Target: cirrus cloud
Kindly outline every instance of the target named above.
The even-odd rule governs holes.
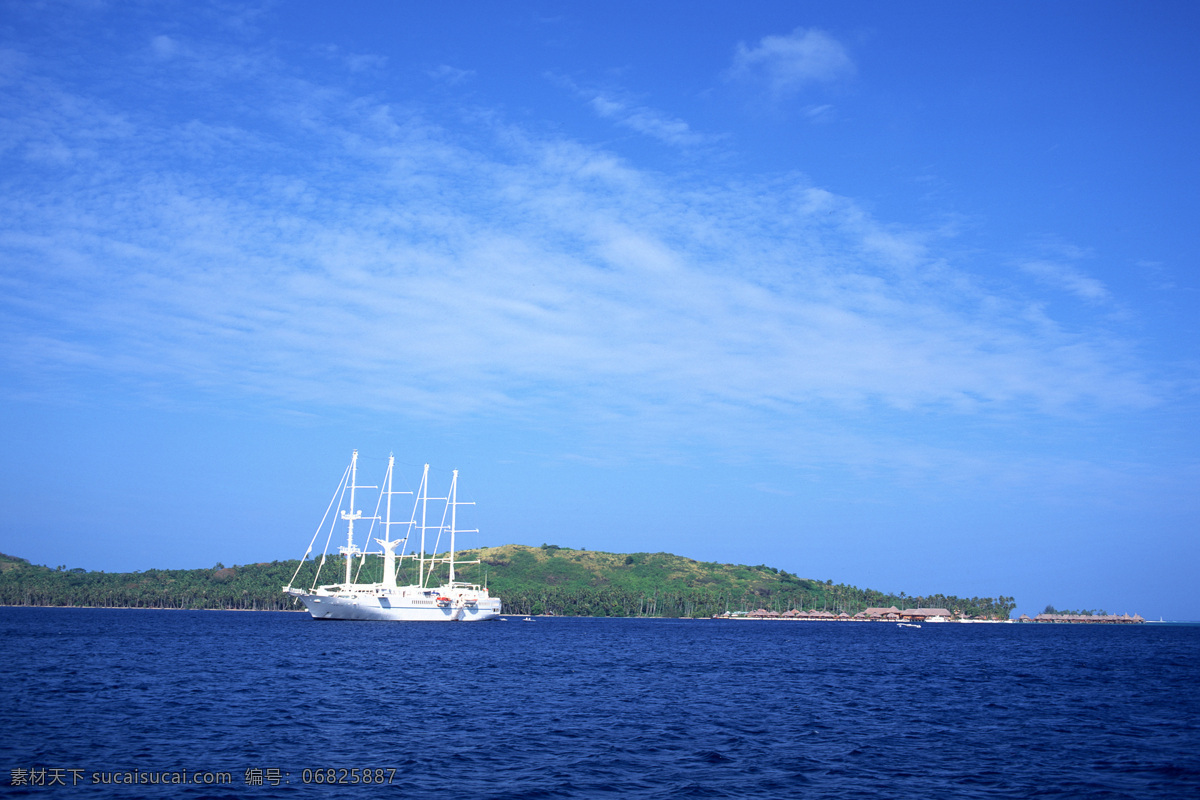
[[[627,439],[692,439],[718,447],[775,450],[804,430],[808,459],[845,458],[846,423],[870,408],[913,420],[931,414],[999,420],[1018,413],[1052,418],[1090,408],[1125,409],[1152,406],[1160,394],[1121,342],[1102,332],[1065,329],[1029,312],[1029,299],[990,288],[940,250],[936,235],[879,221],[855,202],[790,175],[754,178],[647,172],[601,148],[538,133],[482,115],[451,130],[428,112],[283,77],[246,56],[236,76],[261,116],[178,121],[71,94],[48,78],[9,107],[9,122],[30,149],[56,142],[73,151],[93,146],[97,126],[72,123],[82,108],[97,118],[134,120],[107,129],[87,171],[53,175],[34,159],[9,174],[0,205],[0,255],[5,261],[0,327],[9,346],[0,358],[13,391],[54,395],[102,376],[166,397],[242,395],[295,406],[356,407],[418,418],[501,418],[519,425],[619,431]],[[626,102],[594,92],[595,110],[631,126],[642,124]],[[203,65],[220,57],[197,48],[184,64],[196,81],[225,79]],[[688,130],[648,123],[645,132],[669,139]]]

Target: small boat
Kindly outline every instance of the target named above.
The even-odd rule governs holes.
[[[353,452],[351,461],[308,548],[284,592],[302,601],[314,619],[413,621],[479,621],[500,618],[502,600],[489,595],[488,588],[459,580],[455,567],[479,561],[456,561],[456,535],[465,532],[456,528],[456,507],[471,504],[457,501],[458,470],[454,470],[447,496],[433,499],[428,496],[429,467],[426,463],[409,521],[392,522],[392,495],[413,493],[392,491],[394,457],[390,457],[374,515],[366,518],[356,506],[357,490],[379,488],[357,485],[357,451]],[[336,512],[310,588],[293,587],[336,503],[341,520],[346,521],[346,544],[337,550],[345,559],[344,582],[318,585],[338,516]],[[373,539],[382,548],[369,554],[355,543],[355,523],[358,519],[372,521],[363,544],[369,547],[376,523],[380,523],[382,538]],[[368,555],[377,555],[383,558],[382,579],[377,583],[360,583],[357,579]],[[397,584],[397,562],[407,559],[415,569],[417,582],[403,586]],[[430,500],[444,502],[441,525],[427,524]],[[418,552],[407,554],[403,552],[411,534],[419,527],[421,534]],[[426,537],[430,530],[437,533],[431,556],[426,553]],[[447,555],[437,555],[442,535],[448,534],[449,550]],[[392,537],[393,526],[407,527],[402,537]]]
[[[919,624],[909,623],[905,622],[900,622],[896,625],[901,628],[919,628],[923,627]]]
[[[522,621],[527,622],[533,622],[534,620],[530,617],[524,617]]]

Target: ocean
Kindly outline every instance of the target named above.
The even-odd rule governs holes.
[[[1200,625],[1079,626],[926,624],[920,630],[879,623],[560,618],[464,624],[315,621],[299,613],[27,608],[0,608],[0,785],[8,795],[77,797],[597,798],[1176,798],[1200,796]]]

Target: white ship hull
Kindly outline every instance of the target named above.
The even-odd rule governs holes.
[[[499,618],[501,611],[501,599],[472,592],[463,596],[452,596],[452,592],[423,590],[417,587],[392,590],[364,591],[340,591],[305,593],[294,590],[288,592],[300,599],[315,620],[433,621],[482,621]],[[438,597],[449,597],[449,601],[438,602]]]

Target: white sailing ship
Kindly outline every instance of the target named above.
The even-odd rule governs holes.
[[[355,504],[358,489],[376,489],[380,487],[357,485],[357,449],[293,578],[282,591],[302,601],[314,619],[345,620],[433,621],[480,621],[498,618],[501,612],[501,599],[490,595],[486,587],[457,580],[456,566],[479,561],[456,561],[456,535],[477,532],[457,529],[457,506],[474,504],[457,501],[458,470],[454,470],[447,498],[428,497],[429,467],[426,463],[409,521],[392,522],[392,496],[413,493],[392,491],[394,456],[390,458],[374,516],[365,518]],[[346,544],[337,550],[345,559],[344,582],[318,586],[338,517],[346,523]],[[293,586],[300,571],[306,563],[336,504],[336,509],[312,585],[307,589]],[[383,557],[382,581],[375,583],[356,582],[369,555]],[[377,522],[384,538],[373,538],[381,549],[372,553],[358,547],[355,541],[355,522],[371,522],[363,543],[368,546]],[[397,565],[407,560],[415,571],[416,583],[397,586]],[[430,501],[443,503],[441,523],[432,526],[428,522]],[[410,554],[404,553],[411,535],[420,529],[419,550]],[[449,552],[437,555],[443,534],[449,534]],[[427,535],[437,531],[431,556],[426,553]],[[392,537],[394,526],[405,526],[404,536]]]

